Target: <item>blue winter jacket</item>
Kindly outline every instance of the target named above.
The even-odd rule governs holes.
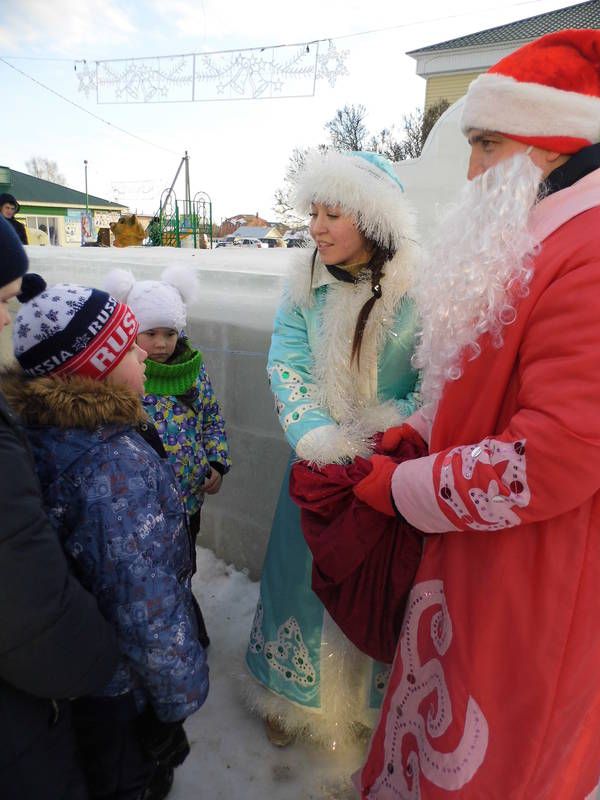
[[[89,379],[56,380],[40,378],[20,381],[20,389],[9,394],[25,421],[43,491],[46,510],[81,583],[96,596],[101,612],[116,626],[121,659],[111,680],[97,696],[115,696],[133,690],[140,708],[149,700],[161,721],[183,720],[202,705],[208,693],[208,667],[205,653],[197,638],[196,612],[191,587],[193,551],[183,505],[172,468],[134,428],[143,415],[138,398]]]

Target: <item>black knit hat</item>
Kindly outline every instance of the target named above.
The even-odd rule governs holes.
[[[8,222],[0,215],[0,288],[23,276],[28,271],[28,257],[12,225]]]
[[[7,203],[15,206],[17,214],[20,210],[20,206],[18,202],[14,196],[8,193],[0,193],[0,208]]]

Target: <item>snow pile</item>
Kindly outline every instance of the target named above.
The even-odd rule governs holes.
[[[184,765],[178,769],[170,800],[198,800],[203,797],[212,800],[269,800],[273,798],[280,800],[348,800],[357,796],[350,784],[350,776],[362,762],[365,746],[339,753],[324,752],[308,745],[296,743],[284,749],[275,748],[267,740],[260,720],[250,715],[241,702],[237,677],[244,668],[244,655],[258,594],[258,584],[217,558],[209,549],[198,548],[198,572],[194,579],[194,590],[202,608],[211,640],[209,655],[211,674],[211,689],[205,706],[187,721],[186,728],[191,746],[191,753]]]

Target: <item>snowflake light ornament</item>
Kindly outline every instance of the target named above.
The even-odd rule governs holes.
[[[345,61],[349,54],[348,50],[341,51],[337,49],[333,41],[329,40],[327,51],[318,55],[317,64],[316,79],[326,79],[331,87],[333,87],[337,79],[348,74],[348,70],[345,64]]]
[[[92,69],[86,63],[76,72],[79,84],[78,89],[87,96],[95,92],[97,103],[197,102],[211,100],[228,100],[310,96],[314,95],[317,81],[325,79],[332,88],[338,78],[349,73],[344,63],[349,51],[339,51],[330,39],[324,52],[319,52],[319,46],[325,46],[325,39],[304,44],[286,45],[207,53],[192,53],[183,55],[96,61]]]

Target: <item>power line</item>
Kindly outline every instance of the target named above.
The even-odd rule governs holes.
[[[339,40],[385,32],[393,30],[409,28],[436,22],[446,21],[459,18],[471,16],[475,13],[489,13],[497,11],[503,11],[510,8],[515,8],[521,6],[537,4],[544,0],[521,0],[520,2],[482,9],[478,9],[477,12],[470,11],[433,18],[373,29],[332,37],[329,40]],[[329,41],[328,37],[318,41]]]
[[[0,57],[0,62],[33,82],[42,88],[53,94],[76,108],[115,130],[139,141],[175,156],[180,156],[180,154],[167,148],[128,131],[121,127],[105,119],[83,107],[53,89],[4,59]]]

